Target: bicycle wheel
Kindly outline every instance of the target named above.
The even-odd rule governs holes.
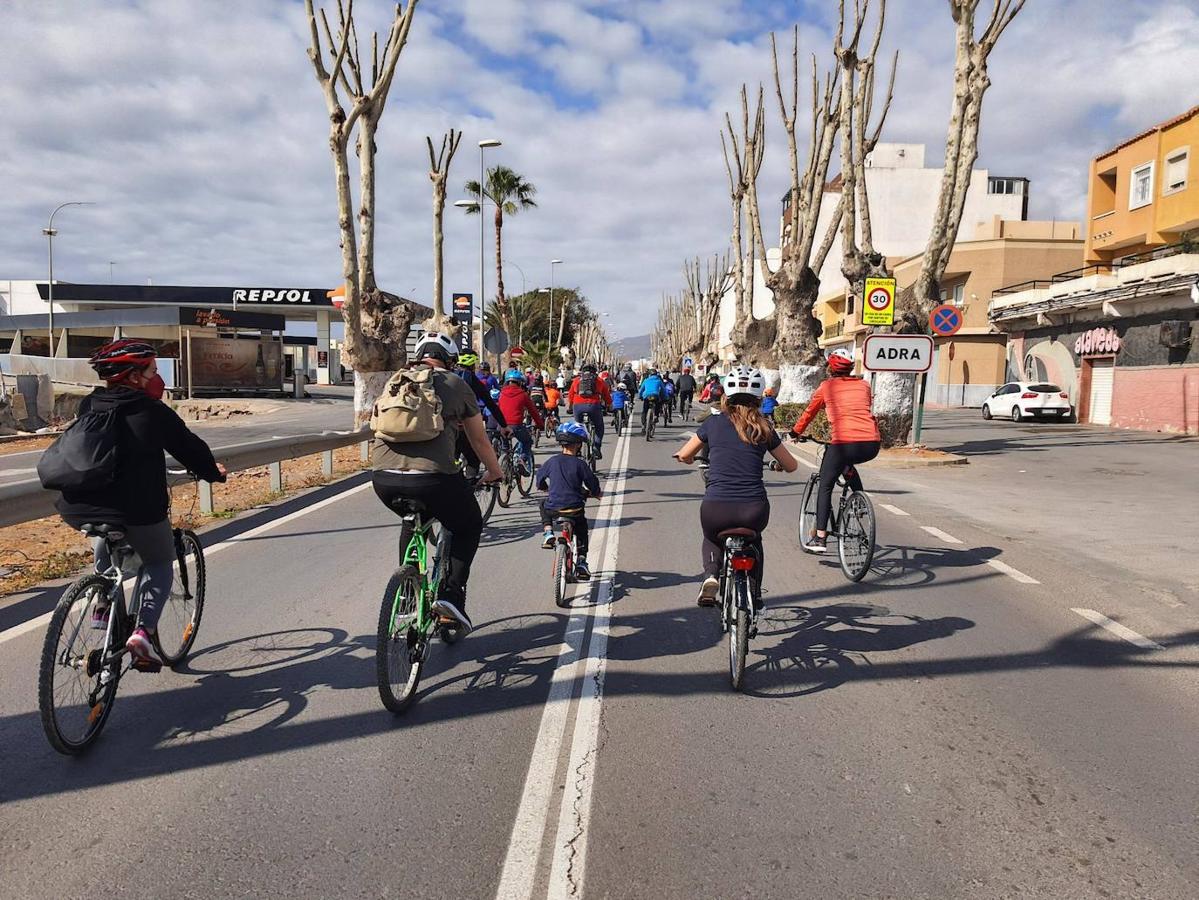
[[[854,491],[842,501],[839,518],[838,556],[843,573],[852,582],[859,582],[869,569],[873,558],[876,533],[876,525],[873,507],[867,493]]]
[[[748,650],[749,616],[748,607],[750,602],[748,580],[744,573],[737,572],[731,584],[734,595],[730,604],[729,653],[731,687],[738,692],[742,687]]]
[[[656,416],[651,415],[647,422],[646,437],[647,442],[652,441],[653,440],[656,428]]]
[[[528,460],[529,469],[528,474],[522,474],[519,468],[515,471],[516,485],[520,495],[527,498],[531,495],[534,486],[535,468],[534,460]]]
[[[497,492],[494,485],[485,485],[480,482],[474,485],[473,491],[475,499],[479,507],[482,517],[483,523],[486,524],[495,506],[497,497]]]
[[[570,557],[570,549],[568,545],[563,543],[558,543],[555,549],[555,556],[553,570],[555,602],[558,607],[566,609],[569,605],[569,599],[567,595],[567,589],[572,561]]]
[[[810,535],[815,527],[816,517],[816,507],[818,488],[818,476],[814,474],[809,477],[803,492],[798,527],[798,536],[800,547],[805,549]]]
[[[202,546],[198,537],[193,531],[176,529],[177,570],[170,594],[163,607],[155,638],[155,647],[164,664],[174,668],[183,664],[195,641],[203,611],[205,597],[206,571]]]
[[[113,584],[103,576],[93,573],[75,582],[61,598],[54,611],[45,636],[39,669],[38,698],[41,719],[49,743],[60,753],[73,756],[84,752],[98,736],[111,712],[119,677],[119,662],[100,667],[106,653],[107,631],[91,629],[91,614],[97,602],[107,602]]]
[[[404,712],[414,701],[423,666],[427,637],[419,628],[418,603],[422,588],[420,577],[413,567],[407,566],[394,572],[388,583],[381,605],[376,640],[376,669],[379,692],[383,704],[390,712],[398,714]]]
[[[502,508],[509,508],[515,479],[515,475],[510,454],[505,453],[500,459],[503,478],[497,485],[497,501]]]

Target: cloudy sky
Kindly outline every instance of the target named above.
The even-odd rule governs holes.
[[[467,133],[451,175],[451,202],[478,169],[477,139],[496,136],[505,142],[488,160],[513,167],[537,185],[540,208],[510,220],[505,242],[508,289],[546,284],[550,258],[560,257],[559,282],[578,286],[605,312],[617,337],[647,332],[662,291],[678,289],[683,258],[725,249],[729,214],[718,127],[742,82],[770,79],[768,32],[799,22],[804,49],[827,61],[834,0],[422,0],[380,131],[378,273],[383,288],[426,301],[431,287],[430,193],[424,137],[454,126]],[[0,279],[45,276],[45,217],[61,201],[92,200],[97,206],[65,210],[57,219],[56,274],[66,281],[108,281],[111,261],[118,283],[333,285],[339,280],[336,213],[323,101],[305,54],[307,30],[300,0],[0,0],[6,50],[0,63],[0,105],[6,117],[0,160]],[[980,164],[997,174],[1031,177],[1033,217],[1081,218],[1088,158],[1128,136],[1199,102],[1199,9],[1192,0],[1030,0],[992,57],[993,87],[986,97]],[[949,101],[953,32],[945,0],[890,0],[886,45],[901,52],[896,101],[884,140],[928,142],[930,163],[940,164]],[[447,290],[478,290],[478,221],[450,214],[447,229]],[[774,122],[761,187],[765,205],[782,194],[787,163]],[[389,25],[388,4],[358,0],[359,32]]]

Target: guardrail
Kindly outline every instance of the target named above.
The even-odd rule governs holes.
[[[322,471],[327,477],[333,474],[333,450],[361,442],[365,460],[370,434],[367,430],[313,435],[302,435],[234,445],[214,451],[214,455],[231,473],[265,465],[270,466],[271,491],[281,491],[283,487],[282,461],[318,454],[323,454]],[[54,502],[59,494],[43,489],[37,481],[0,485],[0,527],[19,524],[55,514]],[[201,481],[198,485],[201,512],[211,514],[215,508],[211,484]],[[170,484],[184,483],[191,478],[185,474],[167,473]],[[179,464],[168,458],[168,469]]]

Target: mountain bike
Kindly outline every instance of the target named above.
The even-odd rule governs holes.
[[[577,557],[577,546],[572,519],[565,516],[557,516],[554,520],[553,528],[556,534],[556,542],[553,569],[555,603],[558,607],[565,608],[569,606],[569,599],[567,595],[567,586],[576,583],[575,570],[575,561]],[[572,512],[571,509],[558,512]]]
[[[583,424],[587,431],[588,438],[581,446],[581,451],[580,455],[589,466],[593,472],[598,472],[598,454],[595,447],[595,433],[592,421],[592,413],[588,412],[582,414]]]
[[[614,431],[618,437],[623,431],[628,422],[628,415],[627,408],[622,407],[613,410],[613,423]]]
[[[838,477],[837,485],[841,487],[840,499],[831,509],[828,536],[837,538],[838,557],[843,574],[852,582],[859,582],[870,568],[875,550],[876,520],[872,503],[865,491],[852,491],[845,475],[854,469],[850,466]],[[815,528],[817,499],[819,490],[819,471],[811,474],[804,489],[798,526],[800,545],[804,547]],[[801,438],[821,445],[827,448],[827,443],[813,438]]]
[[[67,589],[55,608],[45,636],[39,669],[38,698],[41,720],[49,742],[60,754],[75,755],[82,753],[96,740],[110,715],[120,680],[132,667],[144,672],[160,672],[163,663],[175,670],[184,663],[194,643],[204,608],[206,573],[202,545],[194,531],[174,528],[173,533],[177,562],[174,581],[162,611],[152,644],[161,662],[134,663],[124,645],[137,625],[140,597],[127,606],[123,585],[126,571],[135,567],[136,555],[119,526],[96,524],[82,527],[84,535],[103,539],[108,545],[110,565],[106,572],[86,574]],[[108,622],[103,629],[92,628],[93,612],[108,607]]]
[[[456,460],[457,467],[469,484],[480,511],[485,526],[494,508],[497,498],[497,489],[495,484],[484,484],[482,468],[477,466],[478,470],[473,476],[467,472],[465,457],[459,455]]]
[[[759,563],[757,550],[753,542],[761,536],[751,529],[735,528],[720,533],[719,537],[724,543],[720,567],[719,606],[722,631],[728,634],[730,677],[731,687],[738,691],[742,689],[749,639],[757,634],[756,609],[760,604],[760,586],[751,575]]]
[[[448,574],[450,533],[445,527],[424,518],[426,506],[418,501],[402,498],[392,505],[401,514],[400,565],[388,582],[381,605],[376,638],[376,672],[379,692],[383,705],[395,715],[404,712],[414,700],[424,665],[428,657],[433,636],[438,636],[447,644],[455,643],[461,636],[461,626],[443,621],[431,610],[439,585]],[[432,560],[429,556],[430,542],[434,545]]]
[[[662,411],[663,415],[663,421],[665,425],[670,426],[673,424],[673,403],[669,398],[664,402]]]
[[[689,420],[692,407],[692,402],[691,397],[689,394],[680,398],[679,404],[680,408],[680,415],[681,421],[685,422]]]
[[[656,430],[658,415],[658,403],[650,403],[650,409],[645,429],[645,437],[647,442],[652,441]]]
[[[513,487],[517,489],[521,496],[529,496],[532,491],[534,476],[531,465],[527,474],[522,473],[520,453],[517,448],[517,443],[512,436],[496,433],[492,438],[492,444],[500,464],[501,473],[503,477],[496,485],[496,499],[502,508],[510,508]]]

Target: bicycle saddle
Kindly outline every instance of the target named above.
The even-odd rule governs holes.
[[[110,540],[121,540],[126,536],[122,526],[100,523],[86,523],[78,529],[85,535],[89,537],[100,537]]]
[[[717,537],[723,540],[734,537],[744,537],[757,540],[760,536],[759,532],[746,528],[732,528],[720,532]]]
[[[398,511],[401,515],[416,515],[425,513],[427,509],[426,505],[421,501],[408,498],[397,498],[392,504],[393,508]]]

